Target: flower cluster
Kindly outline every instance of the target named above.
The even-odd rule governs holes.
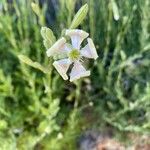
[[[70,70],[69,68],[72,67],[69,75],[70,76],[70,80],[71,82],[76,80],[82,77],[85,77],[90,75],[90,71],[88,71],[84,68],[82,64],[83,60],[83,57],[94,59],[96,60],[98,57],[94,44],[91,38],[87,38],[90,35],[86,32],[82,30],[76,29],[69,29],[65,31],[65,36],[69,36],[71,40],[71,44],[67,43],[67,40],[63,37],[61,38],[50,48],[46,51],[48,57],[64,54],[65,54],[65,57],[54,61],[53,65],[64,80],[68,80],[69,79],[68,74],[68,70]],[[87,45],[85,47],[81,48],[81,44],[86,37],[88,42]]]

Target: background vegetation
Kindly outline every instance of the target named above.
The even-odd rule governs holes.
[[[113,129],[119,136],[126,132],[137,133],[141,135],[150,133],[150,12],[150,0],[69,0],[47,1],[39,3],[38,12],[34,12],[31,7],[31,0],[13,0],[8,3],[4,0],[0,0],[0,150],[12,150],[16,149],[23,150],[38,149],[51,150],[62,150],[67,148],[69,150],[77,149],[76,144],[80,136],[88,129],[94,129],[102,131],[108,127]],[[87,62],[91,70],[91,76],[80,80],[76,84],[61,80],[62,79],[51,65],[51,61],[47,58],[40,33],[41,26],[46,26],[52,29],[58,39],[61,34],[62,29],[68,28],[76,11],[87,2],[89,6],[89,12],[85,20],[79,27],[90,33],[90,35],[93,39],[99,55],[99,59],[95,62]],[[49,68],[47,74],[39,70],[33,68],[19,61],[18,55],[24,54],[33,60]],[[78,107],[74,107],[75,101],[78,101]]]

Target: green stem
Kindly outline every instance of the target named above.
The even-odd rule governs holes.
[[[81,89],[81,80],[79,80],[75,82],[76,88],[75,95],[75,99],[74,108],[77,108],[79,104],[80,97]]]
[[[111,0],[108,5],[108,20],[107,29],[106,42],[106,46],[104,50],[104,54],[103,61],[102,61],[105,67],[107,57],[109,52],[110,37],[111,29],[112,20],[113,18],[112,7]]]

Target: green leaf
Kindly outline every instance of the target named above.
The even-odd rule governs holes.
[[[48,68],[46,68],[39,63],[37,62],[32,61],[31,59],[26,56],[22,55],[19,55],[18,57],[20,60],[21,61],[26,64],[41,71],[44,73],[48,73],[49,75],[50,71]]]
[[[84,4],[76,14],[71,24],[70,29],[73,29],[80,25],[83,20],[84,20],[87,15],[88,11],[88,4],[85,4],[85,6]]]

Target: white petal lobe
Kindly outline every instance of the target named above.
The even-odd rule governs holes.
[[[48,57],[52,56],[56,54],[65,53],[66,52],[68,48],[66,44],[66,39],[63,37],[57,41],[53,46],[46,51]]]
[[[63,60],[54,61],[53,65],[58,72],[62,77],[64,80],[68,80],[67,72],[71,63],[69,60],[70,59],[61,59]]]
[[[75,62],[70,74],[70,80],[71,82],[76,80],[82,77],[85,77],[90,75],[90,71],[86,71],[86,70],[82,65],[80,62]]]
[[[98,57],[98,55],[95,47],[93,42],[91,38],[89,38],[87,39],[88,43],[85,47],[81,49],[81,55],[88,58],[92,58],[96,60]]]
[[[89,36],[90,35],[86,32],[82,30],[76,29],[69,29],[71,30],[66,30],[66,35],[70,36],[72,43],[73,48],[78,49],[80,49],[80,46],[83,40]]]

